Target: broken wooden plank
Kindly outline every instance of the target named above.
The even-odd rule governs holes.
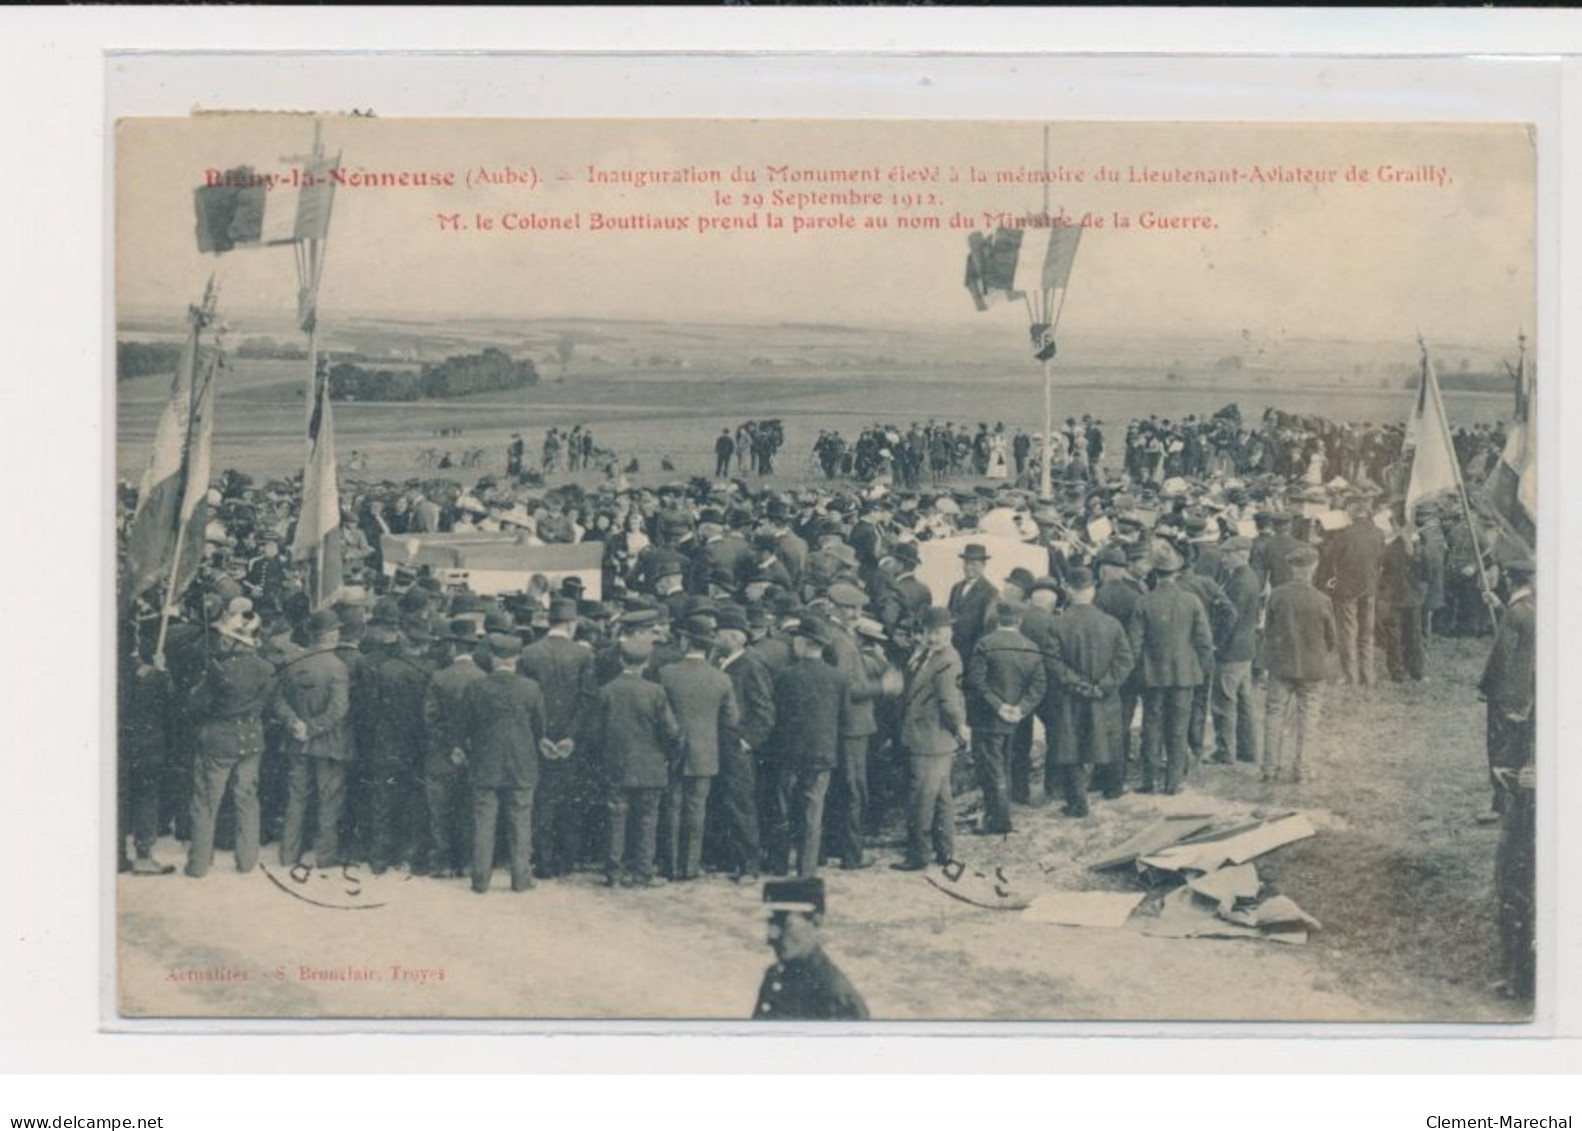
[[[1116,847],[1108,855],[1088,865],[1090,870],[1101,871],[1123,866],[1132,863],[1140,857],[1156,852],[1211,827],[1214,821],[1211,814],[1184,814],[1168,816],[1156,821]]]

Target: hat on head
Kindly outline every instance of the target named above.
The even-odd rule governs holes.
[[[1220,553],[1250,553],[1252,546],[1251,540],[1244,537],[1237,536],[1227,540],[1219,546]]]
[[[560,624],[575,621],[578,617],[578,602],[575,598],[564,596],[553,598],[550,602],[548,612],[550,624]]]
[[[839,606],[846,608],[859,608],[868,604],[866,596],[861,589],[854,585],[843,582],[838,582],[829,587],[828,594],[830,600]]]
[[[1009,573],[1006,580],[1026,593],[1032,589],[1035,579],[1029,570],[1023,567],[1017,567]]]
[[[879,620],[864,616],[858,618],[855,627],[857,633],[870,639],[880,641],[887,640],[886,628]]]
[[[745,611],[746,626],[750,629],[767,629],[772,623],[771,611],[762,605],[755,604],[748,607]],[[722,628],[729,627],[722,616],[721,623]]]
[[[1184,561],[1178,552],[1167,543],[1161,542],[1154,546],[1151,559],[1151,567],[1155,572],[1168,574],[1178,572],[1184,568]]]
[[[1320,555],[1314,547],[1307,545],[1301,545],[1289,552],[1286,557],[1287,563],[1292,566],[1299,567],[1306,567],[1318,564]]]
[[[1293,516],[1290,512],[1280,511],[1269,513],[1269,523],[1277,529],[1287,528],[1290,527],[1293,521]]]
[[[916,542],[900,542],[889,549],[889,556],[906,565],[915,569],[920,563],[920,553]]]
[[[1060,589],[1060,582],[1052,576],[1045,575],[1035,579],[1028,588],[1029,594],[1040,591],[1045,591],[1058,593]],[[1091,579],[1091,571],[1088,575]]]
[[[1103,548],[1096,557],[1094,563],[1095,567],[1107,565],[1125,567],[1128,563],[1128,557],[1125,549],[1119,545],[1112,543]]]
[[[680,562],[668,559],[660,562],[655,566],[654,577],[656,581],[667,577],[683,575],[684,571]]]
[[[636,630],[648,628],[657,624],[661,619],[661,612],[655,608],[639,608],[622,613],[619,619],[619,625],[624,630]]]
[[[651,657],[653,650],[652,640],[645,636],[623,636],[619,643],[619,652],[623,664],[630,665],[644,663]]]
[[[843,542],[839,542],[826,547],[823,551],[847,567],[853,569],[858,568],[860,564],[855,551],[851,546]]]
[[[763,886],[763,901],[772,912],[794,912],[813,915],[823,915],[826,905],[824,880],[819,877],[800,877],[791,879],[768,881]]]
[[[963,560],[984,561],[990,560],[991,556],[984,545],[977,543],[968,543],[959,557]]]
[[[475,619],[468,617],[454,618],[449,622],[445,639],[455,643],[474,645],[481,643],[483,639],[482,625]]]
[[[362,585],[346,585],[341,588],[336,602],[338,606],[347,607],[368,606],[374,604],[374,599],[371,593]]]
[[[308,618],[307,627],[310,636],[314,638],[320,638],[338,630],[340,626],[340,620],[336,614],[328,610],[321,610],[314,613]]]
[[[1094,584],[1094,577],[1092,571],[1086,567],[1080,566],[1069,567],[1067,574],[1067,583],[1070,588],[1079,590],[1092,588]]]
[[[405,618],[401,627],[402,631],[409,641],[416,643],[427,643],[433,641],[433,634],[426,615]]]
[[[926,631],[953,625],[955,620],[954,616],[948,608],[931,606],[923,610],[919,620],[920,627]]]
[[[740,606],[733,604],[722,604],[717,611],[717,624],[719,629],[731,629],[745,632],[748,628],[748,612]]]
[[[791,634],[821,645],[828,645],[830,637],[823,621],[817,617],[811,615],[802,618],[795,628],[791,629]]]
[[[488,645],[491,653],[498,658],[510,658],[519,655],[523,648],[522,640],[518,636],[507,633],[491,633],[487,638]]]
[[[714,635],[717,622],[713,616],[696,616],[686,618],[680,631],[685,636],[694,643],[706,646],[711,645],[715,642]]]
[[[1005,625],[1013,624],[1021,620],[1023,613],[1023,606],[1014,602],[1001,600],[995,603],[995,617],[998,623]]]

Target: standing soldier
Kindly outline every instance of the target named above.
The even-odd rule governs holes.
[[[468,843],[467,822],[470,818],[466,758],[466,689],[486,676],[473,655],[483,641],[475,620],[460,619],[451,621],[445,642],[450,662],[431,677],[424,695],[424,731],[426,743],[423,777],[426,823],[422,866],[437,878],[465,875]]]
[[[1142,600],[1148,593],[1144,580],[1148,572],[1147,552],[1140,544],[1123,547],[1112,544],[1099,553],[1096,564],[1100,584],[1094,602],[1096,608],[1118,620],[1128,632],[1129,639],[1136,639],[1131,630]],[[1124,789],[1134,757],[1132,725],[1142,693],[1142,674],[1134,653],[1134,668],[1122,684],[1118,693],[1121,716],[1121,747],[1114,780],[1117,787]]]
[[[920,639],[906,667],[904,688],[901,698],[901,742],[911,762],[907,850],[904,861],[891,867],[908,872],[926,869],[930,846],[936,863],[947,864],[954,858],[954,805],[950,779],[954,754],[968,745],[971,737],[961,685],[963,677],[962,664],[952,645],[952,619],[948,610],[929,608],[919,621]]]
[[[689,881],[700,876],[707,801],[713,778],[719,773],[721,746],[740,721],[731,679],[708,662],[708,653],[712,646],[714,622],[706,617],[689,618],[680,631],[683,653],[681,661],[662,667],[658,677],[683,736],[683,756],[670,776],[666,798],[666,841],[665,866],[670,880]]]
[[[374,643],[384,643],[389,650],[370,659],[361,681],[372,740],[360,753],[368,787],[367,812],[369,818],[364,847],[373,873],[378,875],[410,858],[418,815],[419,779],[427,754],[424,726],[424,703],[433,668],[426,654],[432,638],[424,619],[410,619],[403,630],[392,627],[379,629]]]
[[[317,800],[317,824],[311,857],[313,866],[326,869],[340,865],[340,826],[345,805],[348,764],[352,755],[348,742],[349,678],[345,664],[334,654],[339,641],[339,620],[335,614],[326,610],[312,614],[306,625],[311,644],[303,654],[285,664],[280,670],[275,715],[286,729],[288,770],[286,811],[280,850],[281,866],[288,868],[308,862],[303,853],[304,824],[311,790]]]
[[[1312,547],[1300,546],[1286,557],[1293,577],[1273,591],[1268,602],[1262,664],[1268,674],[1265,745],[1262,777],[1265,782],[1276,782],[1284,764],[1285,733],[1289,726],[1295,730],[1290,775],[1293,782],[1301,780],[1301,758],[1316,732],[1330,656],[1334,651],[1337,635],[1330,599],[1311,584],[1320,556]]]
[[[1216,750],[1212,760],[1218,763],[1257,763],[1260,729],[1253,692],[1252,664],[1255,657],[1260,599],[1260,583],[1250,564],[1251,541],[1237,537],[1224,542],[1219,550],[1226,575],[1224,590],[1234,612],[1234,620],[1220,644],[1213,687],[1213,707]]]
[[[764,886],[763,899],[771,911],[767,937],[778,961],[765,972],[753,1015],[754,1020],[868,1020],[869,1014],[863,998],[823,951],[818,934],[826,906],[823,880],[812,878],[770,882]]]
[[[247,614],[251,619],[229,618],[219,626],[216,636],[217,654],[210,661],[204,679],[195,692],[195,715],[200,719],[192,801],[192,834],[185,874],[199,879],[206,875],[212,863],[215,828],[221,802],[229,785],[236,814],[235,852],[238,871],[249,874],[257,865],[260,842],[260,820],[257,781],[264,746],[262,717],[275,691],[274,666],[257,655],[257,617]]]
[[[1047,676],[1044,661],[1037,648],[1019,630],[1022,617],[1020,606],[1000,601],[995,608],[996,629],[979,639],[967,665],[965,684],[975,759],[984,802],[983,834],[1006,835],[1012,830],[1009,791],[1009,762],[1011,742],[1018,727],[1040,705],[1046,692]]]
[[[1532,559],[1523,552],[1501,564],[1512,585],[1479,686],[1480,696],[1487,701],[1487,754],[1493,791],[1493,810],[1503,815],[1511,802],[1511,784],[1518,771],[1532,763],[1535,746],[1535,714],[1536,680],[1534,570]]]
[[[1386,670],[1391,681],[1422,680],[1424,676],[1422,614],[1427,578],[1427,566],[1419,537],[1405,525],[1402,514],[1391,513],[1391,529],[1384,546],[1378,590],[1378,622],[1384,646]]]
[[[569,874],[575,865],[582,836],[581,819],[584,799],[580,796],[586,752],[579,750],[579,728],[595,693],[593,650],[575,638],[578,621],[578,602],[566,596],[550,600],[548,634],[523,650],[516,670],[540,686],[545,702],[546,732],[535,799],[534,833],[537,874],[544,879]]]
[[[663,688],[643,677],[652,653],[652,639],[644,632],[623,636],[618,645],[623,672],[598,690],[587,730],[590,746],[604,761],[608,803],[606,882],[609,886],[653,886],[654,873],[660,800],[669,783],[671,768],[682,756],[682,735]],[[629,823],[636,824],[636,836],[628,839]]]
[[[497,833],[503,812],[513,891],[522,892],[535,887],[531,872],[533,795],[538,781],[539,744],[546,734],[544,698],[537,684],[513,670],[523,646],[516,636],[495,633],[487,638],[494,668],[488,676],[469,685],[464,693],[466,753],[470,769],[473,798],[473,846],[471,880],[473,892],[487,893],[491,882]]]
[[[1351,520],[1349,525],[1329,536],[1322,553],[1320,589],[1330,595],[1338,634],[1341,676],[1344,683],[1371,687],[1376,681],[1374,660],[1376,603],[1381,565],[1385,547],[1383,534],[1373,522],[1367,499],[1354,498],[1350,506]]]
[[[782,875],[788,870],[793,833],[797,844],[797,873],[804,877],[816,875],[820,859],[824,803],[832,772],[839,763],[842,738],[849,728],[852,709],[848,684],[839,671],[823,659],[830,635],[820,620],[805,616],[791,633],[794,661],[774,677],[775,729],[770,740],[776,781],[775,813],[768,851],[770,871]]]
[[[144,625],[140,637],[135,629],[125,633],[118,674],[120,679],[118,767],[118,821],[117,854],[119,871],[145,875],[170,875],[175,866],[160,862],[152,855],[161,825],[161,788],[166,754],[172,734],[173,689],[170,674],[154,658],[155,633],[152,625]],[[136,858],[127,858],[127,836],[131,836]]]
[[[1141,792],[1152,792],[1161,778],[1165,794],[1178,793],[1185,772],[1192,694],[1211,663],[1214,645],[1206,611],[1199,599],[1176,583],[1185,562],[1168,544],[1158,543],[1151,561],[1157,587],[1141,601],[1129,635],[1142,672],[1144,710],[1142,741],[1144,766]]]
[[[1065,815],[1082,818],[1088,814],[1087,796],[1090,776],[1097,769],[1105,797],[1113,799],[1123,793],[1120,703],[1119,689],[1134,669],[1134,656],[1128,634],[1119,621],[1094,606],[1095,588],[1091,571],[1078,565],[1067,573],[1071,607],[1053,620],[1048,643],[1048,665],[1059,694],[1050,696],[1059,703],[1048,741],[1052,751],[1046,762],[1045,794],[1052,797],[1058,785],[1064,798]]]
[[[747,617],[737,606],[727,606],[720,609],[718,633],[722,654],[720,668],[731,681],[738,710],[737,723],[723,739],[720,768],[724,855],[727,867],[731,869],[737,882],[756,879],[760,868],[761,850],[758,815],[758,762],[775,724],[773,678],[767,666],[747,648],[748,630]]]

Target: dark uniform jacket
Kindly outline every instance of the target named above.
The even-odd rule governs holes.
[[[1429,568],[1420,547],[1415,547],[1403,536],[1389,540],[1386,544],[1381,564],[1377,599],[1382,606],[1420,608],[1425,599]]]
[[[1293,571],[1288,559],[1290,553],[1299,548],[1303,544],[1287,533],[1277,532],[1270,536],[1261,559],[1262,573],[1266,578],[1271,589],[1280,587],[1292,579]]]
[[[546,735],[546,715],[543,694],[534,682],[510,670],[496,670],[481,680],[470,683],[464,694],[466,713],[466,746],[473,788],[489,789],[528,788],[538,784],[539,740]]]
[[[917,652],[907,663],[900,707],[902,744],[910,755],[917,757],[954,754],[958,747],[957,733],[966,723],[966,708],[962,689],[963,667],[953,647],[947,646],[937,649]]]
[[[424,773],[449,773],[455,764],[450,761],[451,752],[459,748],[465,752],[467,719],[465,701],[466,689],[474,682],[486,678],[486,674],[470,656],[463,656],[433,675],[424,693],[424,719],[427,748]]]
[[[1236,609],[1219,583],[1209,576],[1187,572],[1179,575],[1177,583],[1179,587],[1197,596],[1202,603],[1208,616],[1212,639],[1217,647],[1227,638],[1236,625]]]
[[[900,595],[904,610],[903,618],[914,626],[920,619],[923,612],[933,604],[932,593],[928,586],[909,573],[897,578],[895,586]]]
[[[775,719],[773,678],[767,666],[750,651],[745,651],[726,662],[722,670],[732,683],[738,710],[737,722],[730,729],[730,738],[754,752],[766,745],[773,730]]]
[[[753,1016],[754,1020],[867,1020],[869,1015],[866,1002],[820,947],[803,958],[773,965],[765,973]]]
[[[1495,708],[1508,715],[1527,716],[1531,711],[1536,697],[1535,608],[1531,593],[1514,601],[1500,618],[1492,648],[1479,684],[1479,691]]]
[[[775,728],[769,744],[775,763],[786,770],[833,770],[839,763],[839,742],[850,726],[852,708],[848,682],[837,669],[820,659],[793,660],[788,667],[774,676]]]
[[[636,675],[624,672],[598,691],[588,729],[589,741],[603,760],[609,787],[616,789],[662,789],[668,786],[672,765],[679,765],[682,752],[682,734],[663,687]]]
[[[1322,558],[1317,577],[1318,588],[1328,593],[1333,600],[1342,601],[1376,595],[1384,549],[1384,535],[1370,520],[1357,521],[1329,536],[1323,545]]]
[[[829,658],[846,682],[850,703],[850,717],[843,731],[843,736],[864,737],[877,731],[874,702],[881,697],[880,680],[884,671],[884,661],[864,652],[851,631],[838,623],[830,626],[831,641],[828,651]]]
[[[1020,724],[1003,720],[997,709],[1005,704],[1016,707],[1024,718],[1032,713],[1044,699],[1047,683],[1047,674],[1043,656],[1032,642],[1015,628],[1000,627],[980,639],[968,663],[965,682],[969,715],[974,730],[1005,735],[1014,732]]]
[[[1129,633],[1133,650],[1138,656],[1142,685],[1146,687],[1192,687],[1204,682],[1213,660],[1214,645],[1207,614],[1199,597],[1175,584],[1165,583],[1145,597],[1141,602]]]
[[[252,755],[262,754],[264,746],[262,716],[275,692],[275,668],[248,648],[212,659],[194,697],[194,713],[200,721],[198,734],[205,753],[211,758],[222,761],[238,761]]]
[[[702,658],[687,657],[662,669],[658,677],[683,736],[683,757],[681,773],[689,777],[712,777],[719,773],[721,743],[732,731],[739,719],[733,686],[729,677]]]
[[[1304,581],[1292,580],[1271,593],[1267,610],[1262,665],[1270,675],[1293,680],[1321,680],[1327,678],[1329,657],[1336,646],[1336,631],[1332,603],[1326,595]]]
[[[772,676],[790,666],[793,661],[792,647],[784,637],[767,636],[750,644],[748,648],[749,653],[761,661]]]
[[[344,761],[353,756],[347,738],[349,702],[349,675],[345,665],[331,649],[317,649],[305,653],[282,666],[279,671],[275,714],[286,727],[299,720],[306,725],[308,738],[303,745],[288,737],[289,748],[298,753]]]
[[[1221,662],[1228,663],[1251,661],[1255,657],[1261,584],[1255,572],[1247,565],[1229,573],[1224,586],[1226,595],[1234,611],[1234,620],[1228,633],[1220,643],[1219,658]]]
[[[519,658],[517,671],[538,684],[545,700],[547,737],[557,742],[569,737],[576,737],[578,723],[589,707],[596,691],[594,672],[594,655],[589,645],[551,634],[525,648]]]
[[[398,652],[370,660],[363,675],[362,687],[370,721],[371,747],[360,751],[363,757],[385,763],[398,763],[416,773],[427,752],[425,729],[424,705],[432,668],[427,658]]]

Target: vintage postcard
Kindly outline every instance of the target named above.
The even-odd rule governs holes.
[[[118,121],[114,140],[118,838],[114,975],[119,1019],[1528,1022],[1535,1010],[1535,826],[1536,198],[1534,129],[1525,124],[418,119],[218,113]]]

